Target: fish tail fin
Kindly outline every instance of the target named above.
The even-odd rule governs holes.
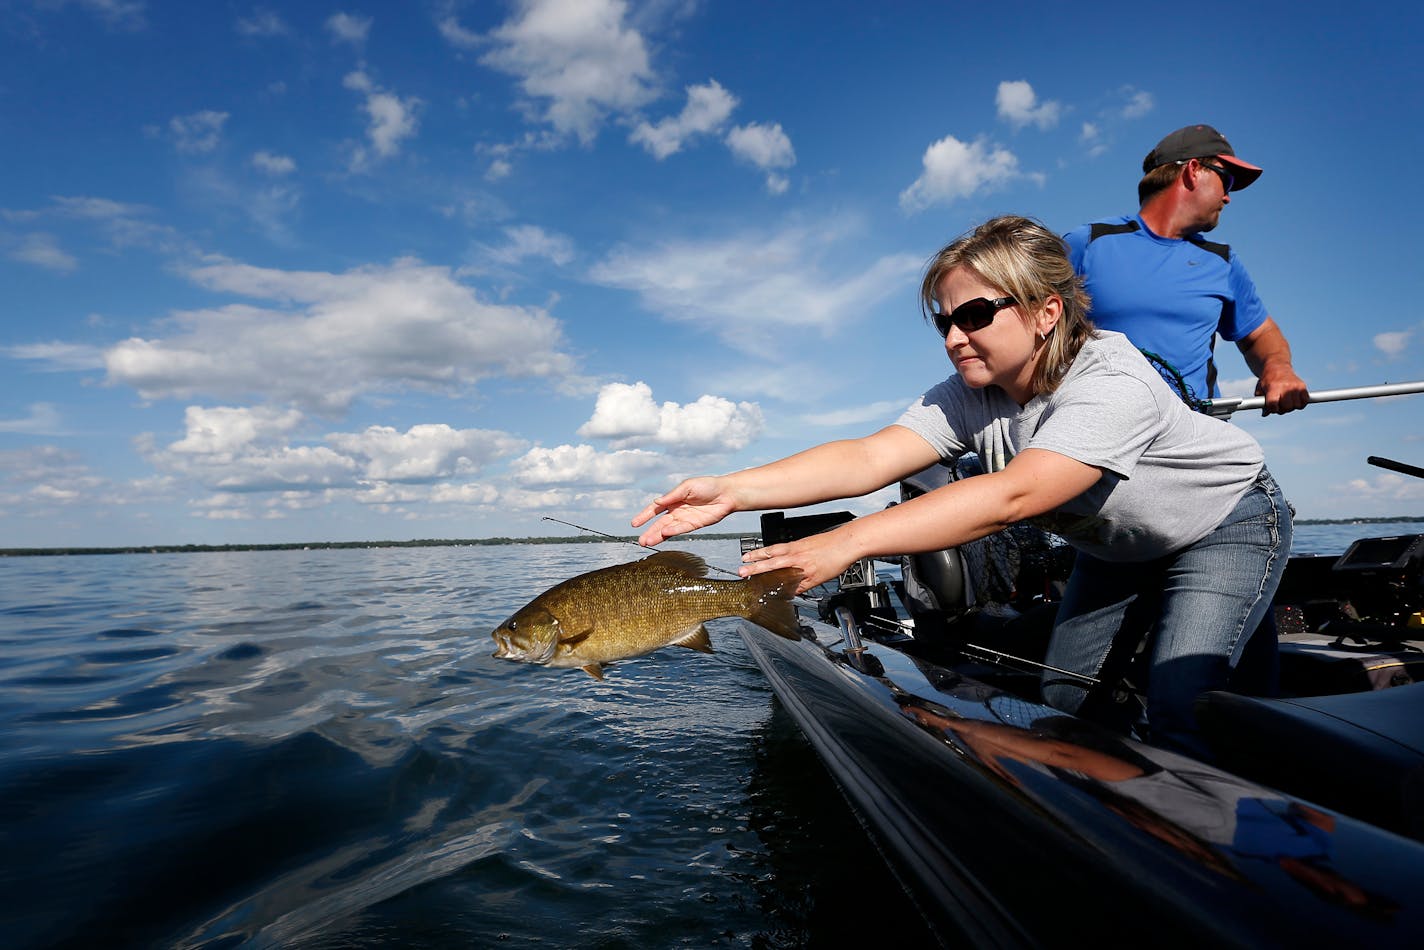
[[[802,572],[795,568],[785,568],[752,576],[747,582],[752,588],[751,594],[755,607],[746,618],[782,637],[792,640],[801,639],[799,618],[791,600],[802,577]]]

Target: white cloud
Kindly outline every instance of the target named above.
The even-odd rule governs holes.
[[[680,241],[649,249],[619,249],[590,270],[594,282],[637,292],[644,306],[670,320],[695,323],[719,335],[727,344],[750,353],[765,352],[765,346],[780,346],[787,330],[811,328],[826,333],[864,316],[879,301],[903,286],[923,265],[918,255],[889,255],[864,265],[822,264],[831,244],[839,238],[840,227],[830,220],[817,227],[707,241]]]
[[[785,176],[775,173],[776,169],[788,168],[796,163],[795,153],[790,140],[779,124],[766,125],[757,123],[752,123],[732,129],[728,134],[726,143],[735,156],[754,165],[767,173],[766,181],[768,190],[775,195],[786,192],[789,183]]]
[[[64,427],[60,413],[52,403],[34,403],[29,406],[27,416],[16,419],[0,419],[0,433],[18,433],[32,435],[57,435],[63,433]]]
[[[588,438],[620,439],[638,436],[651,436],[657,433],[661,417],[659,409],[652,399],[651,389],[645,382],[633,384],[614,383],[606,385],[600,390],[593,415],[578,431],[579,435]]]
[[[330,444],[362,462],[364,476],[372,480],[404,482],[419,482],[465,475],[481,470],[494,460],[509,456],[525,447],[524,441],[499,431],[472,429],[458,430],[444,424],[419,424],[402,433],[389,426],[372,426],[359,433],[335,433],[325,436]]]
[[[151,437],[141,438],[139,449],[155,467],[199,481],[212,490],[238,492],[295,490],[305,491],[353,485],[358,472],[357,462],[324,446],[288,445],[287,440],[304,419],[299,412],[269,408],[205,407],[191,406],[185,410],[185,436],[162,450],[153,449]]]
[[[577,432],[582,437],[611,439],[616,446],[656,444],[680,453],[698,454],[738,450],[750,444],[762,432],[764,421],[759,405],[747,402],[735,403],[721,397],[703,395],[695,402],[684,406],[669,401],[658,405],[653,402],[651,389],[645,382],[633,384],[608,384],[600,391],[593,415]]]
[[[1388,357],[1393,358],[1402,355],[1408,347],[1414,332],[1412,329],[1403,331],[1386,332],[1375,335],[1373,340],[1374,346]]]
[[[1354,498],[1360,502],[1403,502],[1415,505],[1424,500],[1424,480],[1391,473],[1376,475],[1373,479],[1353,479],[1338,490],[1340,497]]]
[[[175,145],[180,152],[194,154],[210,152],[216,149],[221,140],[221,134],[223,126],[229,117],[229,113],[210,110],[203,110],[191,114],[170,119],[169,130],[175,141]]]
[[[86,371],[104,368],[104,355],[102,349],[86,344],[75,344],[55,341],[46,343],[20,344],[0,348],[0,352],[12,358],[30,360],[46,364],[45,368],[55,371]]]
[[[498,247],[486,246],[482,248],[483,257],[495,263],[504,266],[514,266],[530,258],[545,258],[560,266],[567,265],[574,257],[573,243],[566,236],[550,233],[530,224],[505,228],[506,243]]]
[[[642,145],[660,161],[680,151],[688,141],[699,136],[715,133],[724,125],[737,105],[737,99],[713,79],[705,84],[686,87],[687,100],[679,116],[666,118],[654,125],[645,121],[638,124],[630,136],[630,142]]]
[[[160,338],[129,338],[103,353],[110,383],[136,387],[145,398],[190,398],[198,393],[228,398],[257,394],[267,401],[287,401],[313,410],[339,411],[360,394],[413,388],[454,392],[494,375],[561,377],[572,369],[572,360],[560,350],[563,339],[557,322],[542,310],[486,303],[445,269],[405,258],[388,266],[372,266],[342,273],[280,271],[224,261],[192,269],[189,278],[212,290],[277,302],[278,306],[263,308],[242,304],[175,314],[179,332]]]
[[[563,445],[551,449],[535,448],[511,464],[511,474],[521,485],[626,485],[647,474],[663,467],[662,457],[657,453],[641,450],[623,450],[602,454],[589,445]]]
[[[307,438],[306,444],[292,444],[307,422],[300,412],[269,407],[188,407],[185,412],[185,436],[162,449],[155,449],[151,435],[141,439],[139,449],[153,465],[222,493],[282,492],[281,506],[290,507],[301,494],[334,492],[370,504],[392,504],[430,500],[436,491],[400,487],[470,476],[495,460],[513,455],[525,448],[525,441],[495,430],[457,430],[445,424],[416,424],[403,433],[387,426],[373,426],[356,433],[329,433],[320,440]],[[488,499],[488,490],[442,484],[442,500]],[[237,498],[218,496],[202,504],[226,510],[251,507]]]
[[[582,143],[590,145],[607,113],[623,114],[640,108],[654,97],[648,53],[641,34],[624,23],[628,5],[622,0],[519,0],[516,14],[489,34],[495,48],[480,58],[483,64],[517,77],[524,96],[543,105],[542,117],[560,133],[576,135]]]
[[[289,33],[289,29],[287,25],[278,14],[270,10],[260,8],[255,10],[249,17],[239,17],[236,23],[236,30],[240,35],[256,37],[268,37],[285,35]]]
[[[296,171],[296,162],[288,156],[280,155],[263,150],[254,153],[251,160],[254,167],[270,175],[277,176],[284,176]]]
[[[343,42],[359,48],[365,44],[372,22],[371,17],[337,11],[325,21],[325,27],[331,34],[334,42]]]
[[[452,45],[460,49],[475,49],[485,44],[485,39],[479,34],[464,27],[453,13],[448,10],[437,19],[437,28],[444,39]]]
[[[191,405],[185,411],[185,437],[169,446],[169,450],[184,455],[214,455],[230,459],[251,446],[278,438],[286,438],[304,419],[298,411],[267,408],[200,407]]]
[[[368,138],[378,158],[389,158],[399,151],[401,141],[415,134],[418,129],[417,114],[423,102],[417,97],[403,98],[381,89],[362,71],[354,71],[346,76],[343,82],[346,88],[362,93],[365,97],[364,106],[368,119]],[[358,149],[352,167],[359,169],[367,163],[365,149]]]
[[[1017,157],[1004,148],[991,144],[982,138],[968,145],[949,135],[928,147],[922,159],[923,171],[920,177],[900,195],[900,205],[909,213],[921,211],[935,204],[951,202],[978,192],[994,190],[1022,176]]]
[[[12,242],[7,242],[5,253],[7,257],[20,262],[59,272],[71,272],[78,267],[78,260],[62,249],[56,237],[49,233],[36,232],[19,237]]]
[[[1139,90],[1131,86],[1127,86],[1121,91],[1126,100],[1119,113],[1123,119],[1131,120],[1144,117],[1155,109],[1155,97],[1149,92]]]
[[[1052,100],[1039,102],[1031,85],[1026,80],[1000,82],[996,96],[996,104],[999,117],[1017,128],[1032,124],[1045,131],[1056,125],[1062,113],[1062,104]]]

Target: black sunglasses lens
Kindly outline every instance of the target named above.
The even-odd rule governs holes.
[[[935,313],[935,324],[938,331],[942,336],[947,337],[951,326],[957,326],[965,333],[981,330],[993,322],[997,309],[992,302],[984,298],[977,298],[961,305],[948,314],[942,313]]]

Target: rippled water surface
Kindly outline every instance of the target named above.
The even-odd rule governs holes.
[[[671,649],[612,667],[602,684],[576,670],[547,670],[491,658],[490,630],[538,592],[574,574],[640,556],[627,544],[568,545],[0,558],[0,912],[7,946],[103,945],[256,946],[824,946],[855,931],[923,938],[922,927],[799,732],[780,709],[728,620],[712,624],[716,656]],[[683,544],[723,567],[737,561],[735,541]],[[874,921],[836,914],[850,892],[881,909]]]
[[[727,620],[711,624],[717,655],[672,649],[614,666],[603,683],[575,670],[548,670],[492,659],[489,630],[542,590],[572,575],[641,556],[628,544],[570,544],[351,550],[0,558],[0,910],[5,946],[556,947],[838,946],[860,937],[924,945],[930,938],[805,741],[781,709]],[[1404,526],[1302,526],[1295,549],[1338,554],[1355,535],[1412,532]],[[723,567],[738,560],[735,541],[682,544]]]

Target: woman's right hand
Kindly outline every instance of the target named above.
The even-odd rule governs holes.
[[[723,477],[701,476],[685,480],[669,492],[657,498],[634,517],[630,525],[636,528],[658,518],[639,538],[639,543],[645,546],[653,546],[668,538],[715,524],[738,509]]]

